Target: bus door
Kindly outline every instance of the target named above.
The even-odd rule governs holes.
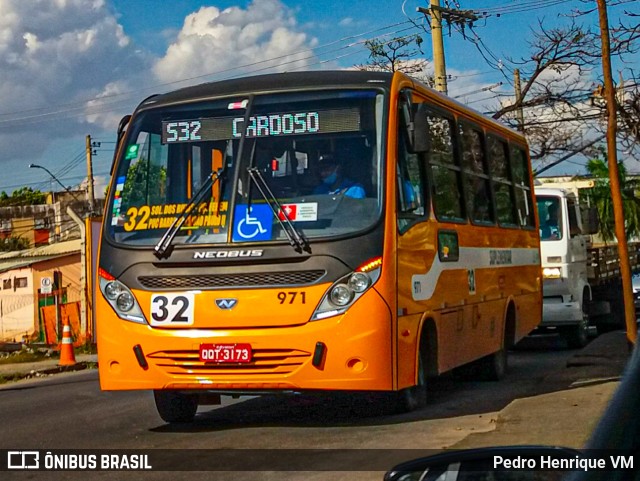
[[[428,217],[425,160],[424,153],[413,153],[406,134],[406,112],[410,109],[408,99],[404,99],[399,106],[399,120],[397,132],[396,192],[397,240],[397,336],[397,370],[398,388],[415,384],[415,372],[421,324],[424,314],[429,308],[420,282],[414,283],[415,276],[423,276],[428,273],[433,262],[436,249],[435,243],[431,233],[432,227]]]

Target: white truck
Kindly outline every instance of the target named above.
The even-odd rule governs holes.
[[[541,247],[541,261],[543,272],[543,315],[539,330],[556,329],[564,336],[569,346],[575,348],[584,346],[588,341],[589,326],[595,326],[600,333],[614,327],[624,325],[623,309],[611,309],[612,305],[622,305],[622,292],[617,245],[597,245],[592,242],[592,235],[597,233],[598,226],[595,210],[588,208],[580,202],[580,190],[594,186],[592,180],[558,184],[544,184],[535,187],[536,198],[540,223]],[[631,269],[638,269],[637,244],[629,243]]]

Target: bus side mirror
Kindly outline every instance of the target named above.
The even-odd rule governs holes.
[[[411,105],[411,122],[407,124],[410,149],[412,153],[424,153],[430,151],[430,137],[428,117],[426,104],[422,103]]]
[[[131,119],[131,115],[126,115],[120,120],[117,131],[117,136],[116,145],[114,150],[114,154],[110,170],[110,175],[113,175],[113,172],[117,155],[120,145],[120,143],[124,135],[125,129]]]

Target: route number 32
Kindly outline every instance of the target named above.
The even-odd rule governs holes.
[[[194,295],[187,293],[181,293],[177,294],[154,294],[151,298],[151,318],[150,325],[158,327],[192,325],[194,321]]]

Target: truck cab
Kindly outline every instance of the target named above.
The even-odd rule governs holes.
[[[543,272],[543,316],[541,328],[556,328],[566,339],[570,347],[582,347],[588,342],[589,306],[591,299],[591,288],[589,284],[587,271],[589,235],[590,228],[584,220],[577,192],[562,188],[536,187],[535,191],[540,225],[541,251],[541,261]]]

